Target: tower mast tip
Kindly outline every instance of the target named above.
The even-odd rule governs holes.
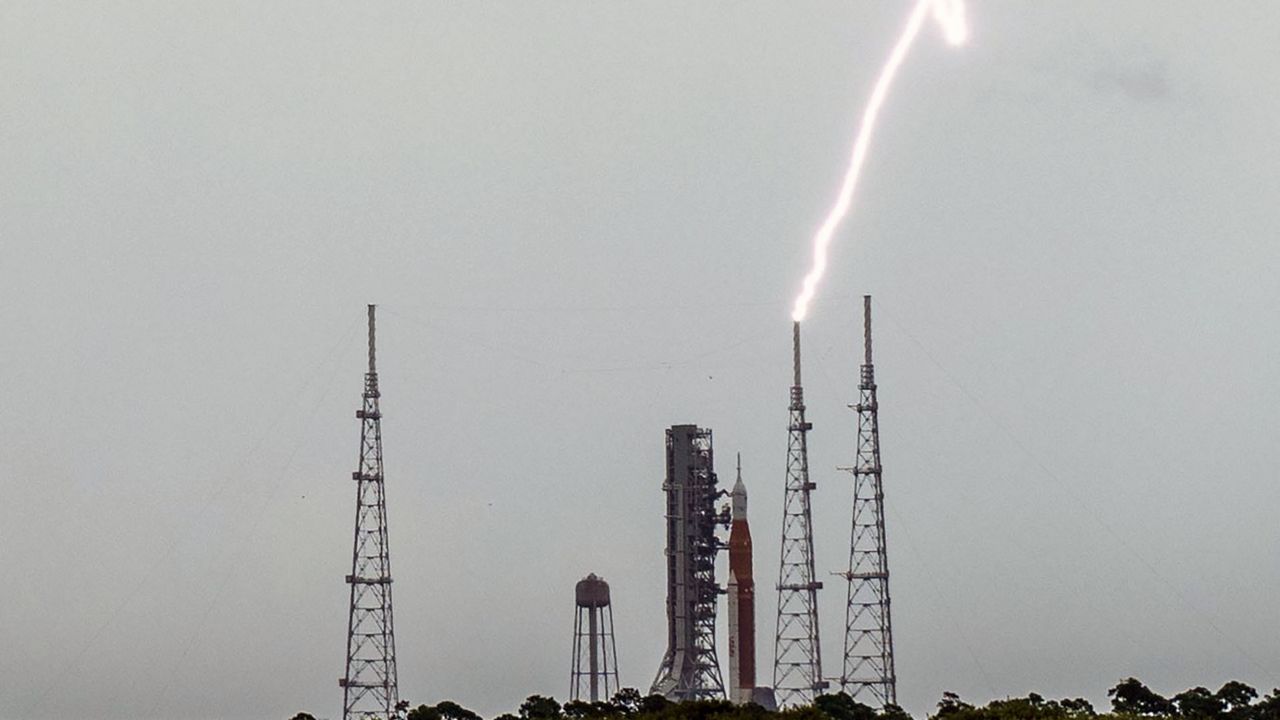
[[[372,374],[376,373],[375,331],[375,304],[367,304],[368,320],[368,372]]]
[[[864,341],[865,365],[872,365],[871,313],[871,295],[864,295]]]
[[[797,387],[801,386],[801,364],[800,360],[801,356],[800,341],[800,321],[793,321],[793,366],[794,380],[793,385]]]

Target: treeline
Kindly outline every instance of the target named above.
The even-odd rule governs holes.
[[[982,707],[967,703],[954,693],[946,692],[927,720],[1132,720],[1136,719],[1203,720],[1280,720],[1280,688],[1261,698],[1255,689],[1238,681],[1228,682],[1215,692],[1199,686],[1169,697],[1161,696],[1136,679],[1128,677],[1109,690],[1110,711],[1100,713],[1084,698],[1049,700],[1037,694],[992,701]],[[611,701],[594,702],[572,701],[562,705],[551,697],[536,695],[527,698],[514,713],[503,713],[492,720],[912,720],[912,716],[896,705],[876,710],[841,693],[820,696],[810,705],[770,711],[754,704],[735,705],[724,700],[673,702],[659,695],[642,696],[637,690],[624,688]],[[401,703],[401,716],[406,720],[484,720],[476,713],[448,700],[433,705]],[[316,720],[313,716],[301,712],[291,720]]]

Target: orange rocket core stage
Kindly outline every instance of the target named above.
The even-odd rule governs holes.
[[[738,477],[731,496],[731,523],[729,539],[729,576],[728,587],[730,699],[733,703],[743,704],[752,701],[756,678],[755,620],[752,540],[747,515],[747,493],[741,478],[741,469],[739,461]]]

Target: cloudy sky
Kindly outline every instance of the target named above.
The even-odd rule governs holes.
[[[663,427],[689,421],[713,428],[723,478],[741,450],[756,542],[761,668],[770,668],[785,450],[791,298],[808,261],[808,239],[834,197],[860,107],[909,6],[888,0],[337,2],[0,2],[0,476],[0,678],[0,718],[284,718],[300,710],[337,718],[343,662],[365,303],[377,302],[401,696],[419,703],[449,698],[492,716],[534,693],[567,694],[573,582],[592,571],[612,582],[622,683],[647,690],[663,650]],[[1132,674],[1167,692],[1239,678],[1266,690],[1280,684],[1279,507],[1280,344],[1277,224],[1280,219],[1280,8],[1265,2],[971,1],[972,44],[956,51],[927,27],[886,108],[853,216],[838,235],[830,273],[804,329],[819,572],[842,570],[847,553],[851,481],[833,469],[853,458],[859,296],[873,294],[900,700],[919,717],[948,689],[974,701],[1032,691],[1105,700],[1105,689]],[[837,674],[844,589],[831,578],[821,602],[827,671]]]

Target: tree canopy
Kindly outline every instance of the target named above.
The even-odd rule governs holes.
[[[964,701],[956,693],[944,692],[929,720],[1280,720],[1280,689],[1260,698],[1257,690],[1239,681],[1230,681],[1214,692],[1199,685],[1166,698],[1133,677],[1121,680],[1106,693],[1112,705],[1109,713],[1098,713],[1089,701],[1079,698],[1047,699],[1038,694],[993,700],[981,707]],[[561,705],[553,696],[530,695],[514,713],[504,713],[493,720],[913,720],[902,708],[892,705],[877,709],[859,702],[844,693],[821,695],[810,705],[770,711],[756,704],[736,705],[723,700],[674,702],[658,695],[643,696],[635,689],[623,689],[609,701],[591,702],[577,700]],[[483,720],[478,714],[446,699],[434,705],[420,705],[407,712],[406,720]],[[313,720],[309,714],[300,713],[292,720]]]

